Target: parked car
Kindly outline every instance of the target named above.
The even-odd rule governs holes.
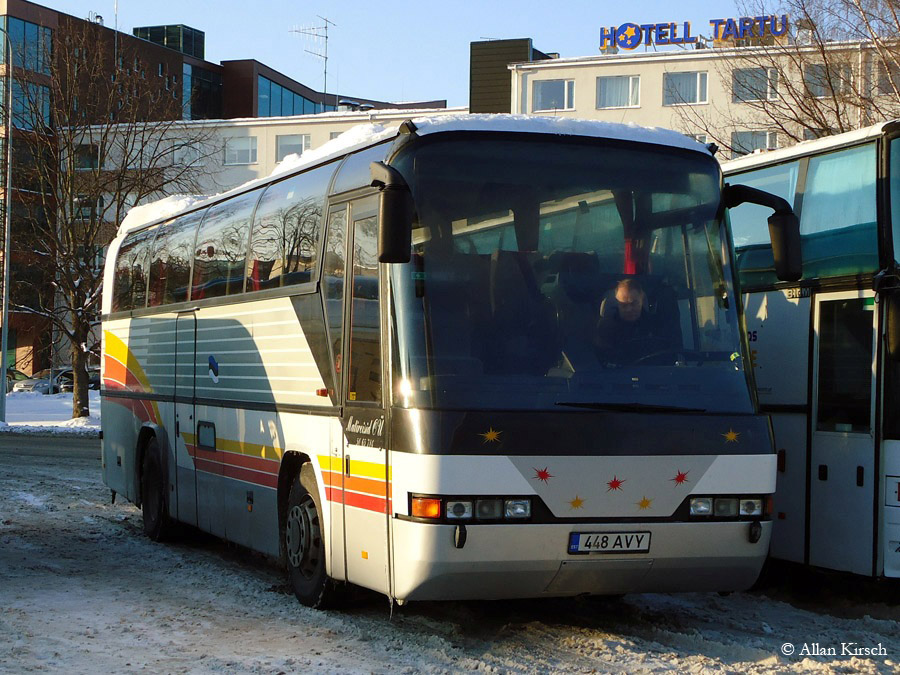
[[[88,378],[88,390],[100,390],[100,371],[99,367],[90,367],[87,372]],[[73,391],[74,387],[74,377],[70,375],[71,376],[67,378],[60,383],[60,391],[64,393]]]
[[[68,367],[53,370],[53,384],[51,388],[50,378],[51,370],[47,369],[40,371],[28,379],[18,381],[13,386],[13,392],[35,392],[45,394],[58,393],[65,382],[72,382],[72,369]]]
[[[9,368],[7,371],[7,386],[6,391],[9,392],[13,390],[13,387],[16,382],[28,379],[32,377],[14,368]]]

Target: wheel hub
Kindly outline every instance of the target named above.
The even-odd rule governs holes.
[[[285,538],[287,557],[290,565],[308,578],[314,574],[317,566],[321,542],[318,516],[314,502],[310,496],[306,495],[299,505],[292,507],[288,513],[286,525]]]

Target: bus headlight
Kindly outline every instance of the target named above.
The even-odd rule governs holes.
[[[478,520],[491,520],[500,519],[502,516],[503,502],[499,499],[479,499],[476,503],[476,512]]]
[[[731,517],[738,516],[739,500],[735,498],[716,498],[714,501],[714,515],[722,517]]]
[[[763,513],[763,501],[760,499],[740,499],[740,516],[761,516]]]
[[[460,519],[471,519],[473,514],[473,501],[448,501],[446,504],[446,517],[453,520]]]
[[[506,499],[504,507],[504,514],[506,518],[530,518],[531,514],[531,503],[529,499]]]
[[[712,499],[707,497],[701,498],[692,498],[690,501],[690,514],[693,516],[706,516],[712,514]]]

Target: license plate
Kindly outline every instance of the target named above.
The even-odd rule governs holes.
[[[597,532],[593,533],[570,533],[568,552],[572,554],[599,553],[648,553],[650,546],[650,532]]]

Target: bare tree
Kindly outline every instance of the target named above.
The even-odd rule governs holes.
[[[131,206],[170,194],[198,191],[199,167],[205,155],[213,152],[213,126],[183,124],[181,90],[175,77],[163,76],[163,66],[148,76],[149,67],[131,39],[114,42],[112,33],[96,25],[65,17],[41,55],[14,54],[13,143],[15,158],[13,180],[15,192],[12,260],[15,270],[12,288],[14,309],[44,318],[71,347],[71,362],[74,373],[73,417],[89,415],[87,366],[89,354],[100,352],[94,328],[98,322],[102,281],[102,251]]]
[[[789,15],[792,32],[784,39],[764,39],[763,35],[736,40],[736,48],[717,60],[717,74],[731,94],[727,101],[710,101],[710,106],[680,106],[678,110],[684,130],[705,135],[734,154],[749,152],[742,134],[767,131],[777,133],[781,145],[844,132],[900,116],[900,0],[782,0],[778,3],[761,0],[750,0],[739,5],[744,16]]]

